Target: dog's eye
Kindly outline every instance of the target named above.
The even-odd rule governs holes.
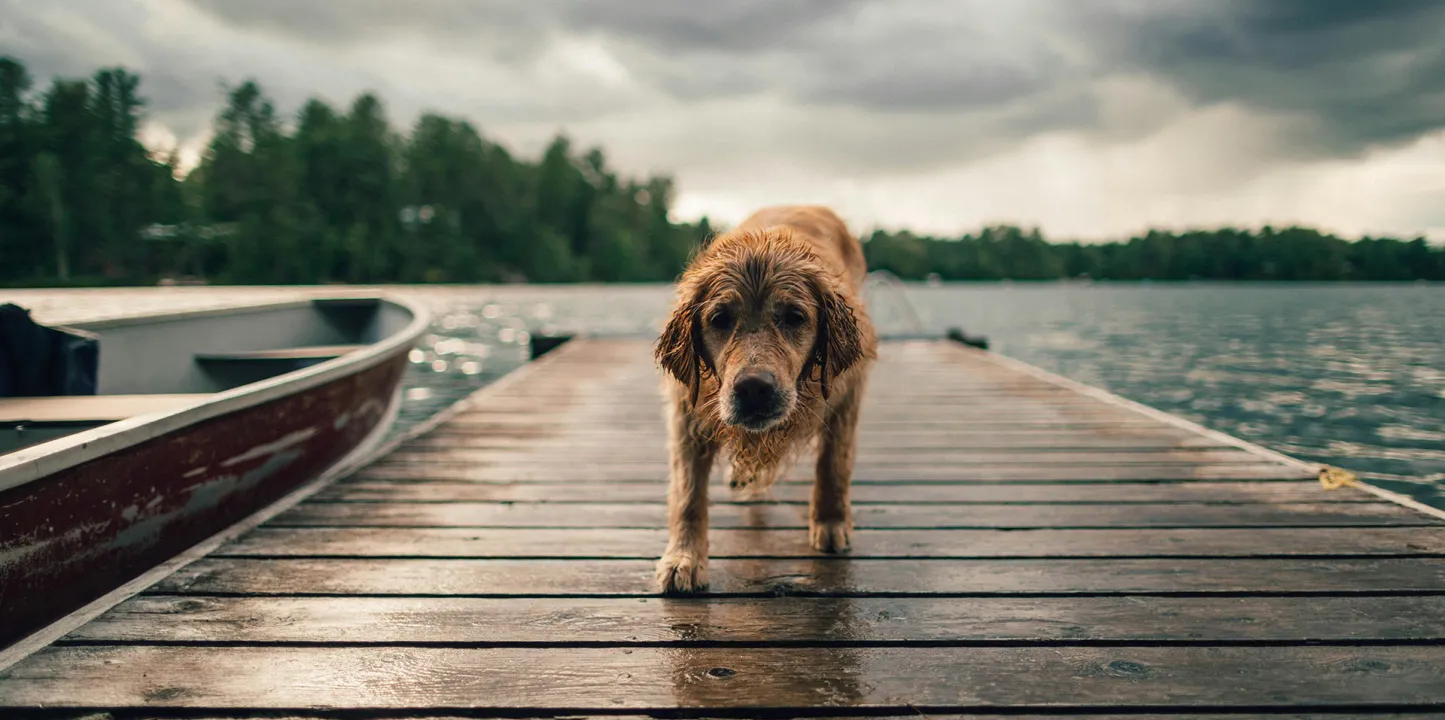
[[[708,322],[714,328],[720,330],[727,330],[731,328],[733,321],[731,312],[724,307],[711,315]]]
[[[795,307],[787,307],[782,310],[779,316],[779,321],[782,326],[791,329],[796,329],[802,327],[806,321],[806,316],[801,310]]]

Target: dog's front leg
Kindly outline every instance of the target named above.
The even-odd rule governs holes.
[[[810,507],[810,545],[817,550],[830,553],[840,552],[849,548],[852,529],[850,490],[856,447],[857,430],[863,393],[861,382],[828,411],[823,428]]]
[[[656,569],[656,580],[659,591],[665,593],[689,593],[707,588],[708,522],[708,481],[716,451],[716,443],[709,438],[700,437],[681,399],[674,399],[669,405],[670,484],[668,492],[669,544]]]

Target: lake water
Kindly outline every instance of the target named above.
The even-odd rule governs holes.
[[[952,325],[989,338],[991,349],[1296,457],[1343,466],[1382,486],[1445,508],[1445,286],[1434,284],[987,284],[876,284],[869,293],[870,309],[881,332],[914,332],[915,318],[924,331],[941,335]],[[423,289],[438,312],[434,333],[414,356],[402,426],[420,419],[526,361],[528,332],[656,333],[672,299],[670,285],[525,287]]]

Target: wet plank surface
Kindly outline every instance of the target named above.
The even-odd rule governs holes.
[[[936,482],[946,484],[1016,482],[1077,482],[1126,481],[1149,482],[1234,480],[1238,481],[1301,480],[1311,478],[1293,468],[1267,463],[1241,465],[1187,464],[1090,466],[1034,464],[1023,458],[1016,464],[936,466],[883,466],[863,461],[855,468],[854,480],[859,484]],[[381,462],[365,470],[359,477],[400,482],[447,480],[465,482],[569,482],[588,481],[613,483],[648,482],[664,488],[667,470],[661,464],[586,466],[568,462],[559,455],[551,462],[521,463],[509,466],[481,466],[462,463],[440,463],[430,464]],[[812,483],[810,471],[800,466],[780,477],[782,483]]]
[[[1392,528],[1334,528],[1062,530],[1054,529],[1023,531],[924,529],[859,531],[849,556],[853,558],[911,557],[934,558],[1203,557],[1366,556],[1445,555],[1445,533],[1413,526]],[[292,528],[264,527],[215,551],[213,557],[343,557],[382,558],[437,557],[476,558],[648,558],[660,554],[654,549],[667,538],[665,529],[571,528],[539,528],[521,532],[513,529],[433,528]],[[711,557],[813,557],[805,532],[768,528],[764,529],[719,529],[709,533]]]
[[[1445,592],[1445,559],[1436,557],[1308,559],[1290,558],[1107,558],[1019,560],[853,559],[842,562],[818,558],[716,559],[710,567],[711,594],[796,595],[956,595],[1233,593],[1238,594],[1425,594]],[[324,558],[210,558],[194,563],[154,586],[161,593],[276,595],[317,593],[332,595],[425,595],[540,596],[651,595],[651,560],[582,559]]]
[[[895,505],[992,503],[1064,505],[1087,504],[1113,506],[1140,503],[1215,504],[1236,505],[1260,503],[1376,503],[1378,498],[1360,493],[1322,493],[1315,483],[1292,482],[1255,482],[1135,483],[1113,482],[1059,484],[1047,483],[856,484],[852,492],[854,507],[878,504]],[[609,502],[659,503],[659,487],[644,483],[618,483],[609,485],[604,495],[596,482],[548,483],[385,482],[357,480],[325,488],[314,497],[316,503],[434,503],[481,502],[506,503],[543,502],[555,504]],[[776,485],[771,498],[777,503],[807,503],[809,486],[801,484]]]
[[[699,598],[658,598],[651,585],[653,563],[664,547],[666,456],[658,382],[645,341],[576,341],[546,357],[521,381],[483,390],[470,410],[185,567],[0,674],[0,714],[16,709],[118,710],[128,717],[307,717],[313,708],[327,716],[552,715],[864,714],[899,716],[1107,717],[1111,715],[1427,718],[1445,708],[1445,523],[1354,489],[1326,491],[1302,468],[950,343],[912,342],[885,345],[865,407],[857,473],[855,546],[847,557],[820,557],[806,546],[805,517],[811,462],[801,462],[765,501],[738,502],[714,479],[711,590]]]
[[[71,634],[68,643],[327,642],[345,640],[361,643],[449,645],[583,643],[622,645],[695,641],[718,644],[947,642],[980,644],[1063,641],[1103,643],[1156,642],[1208,642],[1445,640],[1445,597],[1159,597],[1147,603],[1125,596],[1070,598],[987,597],[963,600],[925,596],[902,598],[728,598],[691,602],[666,602],[645,598],[543,598],[521,603],[508,598],[414,597],[194,597],[158,595],[138,598]]]
[[[965,505],[923,505],[879,504],[855,509],[855,528],[996,529],[1203,527],[1348,527],[1426,525],[1430,520],[1396,504],[1380,502],[1341,505],[1333,503],[1296,503],[1237,505],[1178,503],[1111,505],[978,503]],[[272,521],[272,527],[342,527],[611,528],[666,528],[665,504],[602,502],[584,504],[465,502],[449,503],[310,503],[283,514]],[[722,505],[710,513],[710,528],[804,529],[809,521],[806,503]]]
[[[962,647],[786,647],[490,648],[362,647],[337,643],[321,647],[245,647],[69,646],[52,648],[7,673],[4,697],[8,703],[57,708],[82,702],[93,707],[135,706],[282,709],[307,707],[551,709],[577,711],[655,707],[754,710],[824,706],[886,710],[950,708],[1048,707],[1060,710],[1101,705],[1137,709],[1177,706],[1309,707],[1445,705],[1438,648],[1417,646],[1317,647],[1094,647],[1072,646]]]

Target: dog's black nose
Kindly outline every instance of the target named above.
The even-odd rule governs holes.
[[[775,413],[778,403],[778,390],[775,374],[765,371],[747,373],[739,378],[733,384],[734,404],[739,414],[746,417],[767,416]]]

